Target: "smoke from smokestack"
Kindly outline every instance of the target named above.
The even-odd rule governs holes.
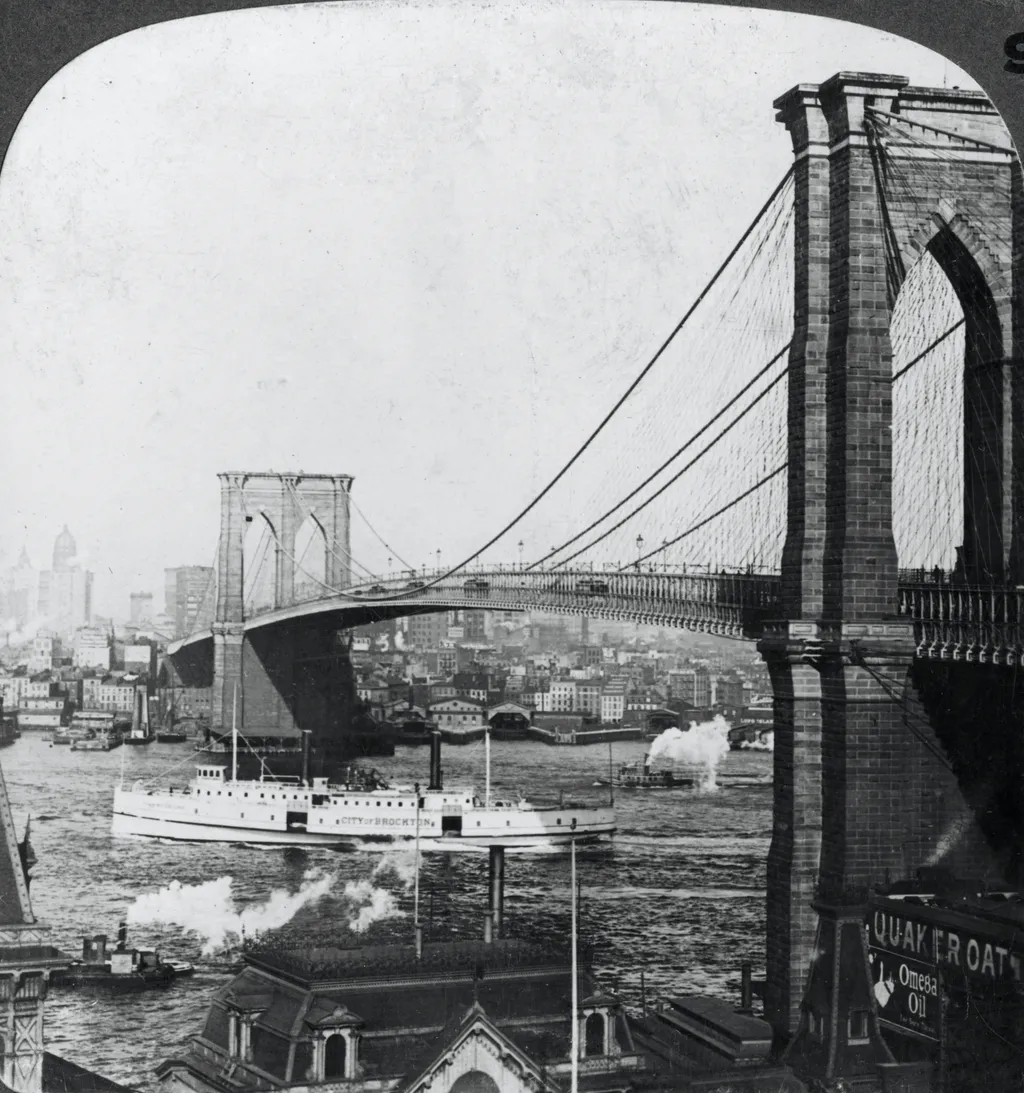
[[[649,753],[649,763],[653,764],[659,757],[702,768],[704,777],[700,788],[710,790],[717,789],[716,775],[718,766],[729,750],[728,733],[730,726],[720,714],[712,720],[698,724],[692,723],[688,731],[672,728],[666,730],[653,740]]]

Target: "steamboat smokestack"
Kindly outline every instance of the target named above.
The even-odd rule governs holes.
[[[651,762],[649,753],[645,753],[643,760],[643,772],[645,776],[649,775],[650,771],[650,766]]]
[[[441,750],[441,734],[436,730],[431,733],[430,752],[430,778],[428,790],[435,791],[442,789]]]
[[[305,787],[310,785],[310,746],[311,730],[302,730],[302,783]]]

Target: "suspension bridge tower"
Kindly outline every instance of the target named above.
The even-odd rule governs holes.
[[[213,628],[214,656],[211,720],[214,730],[230,729],[236,692],[239,696],[239,724],[258,736],[294,736],[303,720],[302,698],[313,669],[303,669],[303,652],[294,642],[317,643],[317,649],[309,651],[308,664],[330,655],[319,647],[325,640],[330,646],[334,633],[317,634],[315,627],[306,626],[298,633],[284,627],[275,636],[273,647],[245,634],[244,622],[254,608],[251,593],[262,575],[270,590],[259,608],[280,609],[296,604],[296,586],[304,580],[323,592],[341,589],[351,584],[350,515],[351,476],[264,472],[227,472],[219,474],[221,493],[220,527],[216,571],[216,610]],[[298,534],[305,524],[319,544],[322,562],[317,572],[307,569],[297,551]],[[261,559],[247,567],[247,545],[254,537],[266,547]]]
[[[863,904],[871,887],[906,877],[935,860],[942,835],[959,821],[974,822],[942,747],[927,723],[912,732],[906,715],[915,642],[912,624],[896,616],[898,568],[892,516],[892,312],[907,271],[927,251],[950,280],[964,312],[964,537],[959,560],[963,582],[1022,582],[1024,500],[1021,357],[1024,310],[1012,259],[1023,237],[1020,168],[1006,128],[984,93],[954,89],[916,88],[899,76],[842,72],[820,85],[801,84],[776,100],[777,117],[791,133],[795,158],[795,330],[789,361],[788,524],[782,561],[783,621],[767,627],[760,645],[772,678],[775,702],[775,808],[768,872],[768,1015],[780,1038],[802,1040],[802,1051],[843,1074],[843,1053],[862,1051],[865,1066],[878,1064],[877,1046],[838,1034],[872,1012],[862,938]],[[852,969],[864,980],[860,992],[826,1014],[829,991]],[[965,838],[975,869],[988,868],[984,841]],[[817,994],[804,995],[811,970],[817,975]]]

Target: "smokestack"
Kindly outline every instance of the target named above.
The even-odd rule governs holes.
[[[118,949],[125,949],[127,942],[127,922],[123,920],[119,923],[118,932]]]
[[[430,746],[430,778],[428,790],[439,790],[443,788],[442,781],[441,758],[441,736],[439,730],[432,731]]]
[[[423,929],[421,925],[417,924],[415,928],[415,949],[417,961],[418,960],[422,959],[423,939]]]
[[[493,917],[491,911],[486,911],[484,917],[484,942],[489,944],[493,942]]]
[[[302,784],[308,787],[310,784],[310,746],[311,730],[302,730]]]
[[[643,760],[643,770],[645,775],[649,774],[650,770],[650,753],[645,753]]]
[[[504,879],[504,847],[492,845],[489,849],[489,874],[490,914],[492,918],[494,935],[498,938],[502,936],[503,914]]]

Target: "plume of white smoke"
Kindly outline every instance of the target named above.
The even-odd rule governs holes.
[[[773,752],[774,748],[774,731],[767,731],[754,740],[741,742],[740,746],[741,750],[749,750]]]
[[[703,769],[702,789],[713,790],[717,788],[716,776],[718,766],[729,750],[728,732],[730,727],[722,716],[718,715],[713,720],[698,724],[692,723],[688,731],[683,731],[677,728],[670,728],[661,733],[652,743],[649,753],[649,760],[652,766],[656,759],[663,757],[672,761],[699,767]]]
[[[23,644],[32,640],[40,629],[46,625],[47,621],[45,617],[39,616],[29,620],[22,628],[18,629],[16,619],[10,619],[5,626],[8,636],[8,643],[16,645]]]
[[[233,877],[225,876],[197,885],[183,885],[177,879],[158,891],[140,895],[129,909],[127,919],[129,925],[175,925],[198,935],[204,940],[202,954],[208,956],[239,941],[244,933],[251,936],[286,925],[302,907],[318,902],[330,891],[337,879],[336,874],[322,874],[312,871],[306,874],[298,890],[294,893],[275,888],[263,902],[238,910],[232,891]]]
[[[128,910],[128,925],[175,925],[203,938],[202,955],[208,956],[239,943],[243,935],[253,937],[285,925],[303,908],[316,904],[333,890],[338,880],[337,874],[312,870],[306,873],[298,890],[274,889],[264,901],[239,909],[233,895],[233,877],[225,876],[197,885],[184,885],[176,880],[158,891],[142,894]],[[373,883],[381,878],[393,875],[406,891],[412,885],[415,871],[414,855],[412,851],[385,854],[374,867],[369,879],[347,881],[341,895],[347,905],[349,929],[362,933],[374,922],[403,915],[392,892]]]

